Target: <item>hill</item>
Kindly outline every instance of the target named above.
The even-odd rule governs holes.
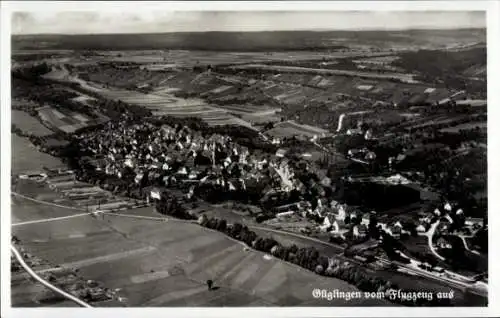
[[[462,29],[458,30],[415,30],[393,31],[277,31],[255,32],[193,32],[146,34],[108,34],[62,35],[55,34],[45,35],[13,35],[12,40],[12,50],[33,49],[63,49],[86,50],[116,50],[173,49],[223,51],[271,51],[294,50],[340,50],[355,46],[364,47],[368,46],[380,49],[385,49],[411,47],[418,47],[438,48],[464,46],[486,41],[486,29]]]

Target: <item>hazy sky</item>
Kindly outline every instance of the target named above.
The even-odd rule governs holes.
[[[12,15],[12,34],[19,34],[60,33],[65,34],[105,33],[143,33],[197,31],[254,31],[277,30],[311,30],[324,29],[333,30],[435,28],[441,29],[460,28],[486,28],[486,12],[474,11],[455,11],[411,12],[407,11],[395,12],[371,11],[333,11],[319,12],[315,11],[307,12],[263,11],[259,12],[243,11],[230,12],[226,11],[211,12],[207,11],[175,12],[154,11],[156,12],[121,13],[93,12],[17,12]]]

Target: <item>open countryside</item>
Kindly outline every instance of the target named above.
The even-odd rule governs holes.
[[[486,46],[486,29],[371,31],[294,31],[92,35],[13,35],[12,54],[11,287],[12,302],[15,307],[88,307],[401,306],[486,306],[488,302],[488,244]],[[374,293],[380,297],[355,299],[314,297],[313,289]],[[410,294],[420,290],[453,297],[413,298],[390,298],[395,289]]]

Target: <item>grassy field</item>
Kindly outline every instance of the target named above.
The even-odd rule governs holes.
[[[487,123],[485,122],[471,122],[469,123],[462,124],[452,127],[450,127],[441,129],[442,132],[459,132],[459,130],[469,130],[474,129],[477,127],[479,127],[481,129],[486,129],[487,127]]]
[[[243,246],[221,234],[193,224],[171,220],[167,222],[134,219],[123,216],[105,216],[101,219],[82,217],[14,227],[13,234],[20,238],[24,247],[37,256],[64,267],[78,269],[83,277],[100,281],[110,288],[121,288],[120,295],[126,297],[128,306],[198,306],[327,305],[326,301],[314,300],[311,296],[312,288],[340,289],[346,291],[356,289],[340,280],[322,277],[252,250],[245,251]],[[55,214],[53,207],[41,205],[24,200],[16,200],[12,206],[13,215],[20,220],[31,219],[35,213],[36,217],[64,215],[64,208]],[[363,300],[346,302],[338,300],[327,303],[331,305],[374,305],[383,303]],[[204,282],[208,279],[213,279],[218,290],[208,291]],[[67,210],[66,214],[72,214],[76,211]],[[134,214],[134,209],[123,213]]]
[[[41,284],[25,276],[13,275],[11,281],[11,291],[12,307],[37,307],[41,306],[48,307],[79,307],[77,304],[64,298],[45,287]]]
[[[381,79],[385,79],[396,78],[402,81],[409,83],[416,83],[412,74],[394,73],[382,73],[341,70],[328,69],[314,68],[298,67],[290,66],[280,66],[257,64],[248,64],[243,66],[236,66],[233,68],[243,70],[252,69],[271,70],[285,73],[286,72],[291,72],[306,73],[328,75],[357,76],[366,78]]]
[[[92,120],[92,119],[84,115],[79,113],[66,110],[56,109],[52,107],[46,106],[39,109],[38,113],[41,119],[49,125],[64,132],[68,133],[72,133],[79,129],[87,126]]]
[[[22,241],[24,246],[34,254],[64,267],[79,269],[82,277],[102,281],[108,288],[122,288],[120,296],[128,298],[126,305],[171,306],[206,306],[325,305],[360,305],[352,301],[348,304],[337,301],[327,304],[318,300],[312,300],[305,285],[322,288],[348,290],[352,287],[339,280],[319,276],[290,264],[266,256],[262,253],[245,249],[242,245],[217,232],[174,219],[164,222],[137,219],[126,215],[153,217],[161,216],[148,207],[121,212],[121,216],[109,215],[102,218],[82,217],[14,227],[13,231]],[[13,200],[12,210],[14,222],[77,214],[81,212],[38,204],[20,198]],[[375,271],[367,269],[371,274],[387,278],[404,288],[428,290],[448,290],[445,286],[417,277],[391,271]],[[270,233],[267,229],[251,228],[264,236],[271,236],[283,244],[296,244],[300,246],[314,246],[327,255],[333,256],[342,253],[342,249],[335,249],[327,244],[280,233]],[[28,195],[53,202],[57,194],[50,194],[50,190],[42,187],[32,186],[19,188]],[[219,289],[208,293],[203,282],[212,278]],[[465,295],[457,290],[455,299],[459,305],[467,301]],[[227,218],[231,211],[220,214],[216,208],[208,212],[213,216]],[[244,217],[235,214],[233,221],[244,221]],[[106,306],[116,306],[106,302]]]
[[[62,165],[62,162],[57,158],[41,152],[36,149],[34,145],[32,145],[28,139],[16,135],[12,135],[11,172],[12,174],[16,174],[33,170],[40,170],[44,167],[58,167]]]
[[[24,132],[38,136],[46,136],[52,134],[53,132],[42,124],[38,119],[32,116],[25,112],[17,110],[12,110],[11,114],[11,118],[12,124],[16,125],[19,128]]]

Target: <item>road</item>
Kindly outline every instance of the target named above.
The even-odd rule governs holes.
[[[439,219],[438,221],[432,224],[428,232],[427,232],[423,235],[427,236],[429,249],[430,249],[433,254],[439,259],[444,262],[445,258],[438,254],[432,242],[433,238],[434,235],[437,228],[440,223]]]
[[[444,283],[458,289],[467,289],[471,292],[483,296],[487,296],[487,290],[479,286],[446,277],[440,276],[436,273],[432,273],[423,269],[417,268],[407,264],[390,261],[384,258],[376,257],[377,260],[385,264],[389,265],[393,263],[403,268],[411,274],[419,276],[423,276],[429,279]],[[248,228],[281,234],[293,236],[307,240],[316,242],[336,248],[340,247],[335,244],[327,242],[321,240],[296,233],[255,226],[248,226]],[[337,257],[353,262],[351,258],[346,257],[342,255],[336,255]],[[434,232],[428,231],[432,234],[428,236],[431,240]],[[435,224],[434,231],[436,230],[438,224]]]
[[[475,254],[480,255],[480,253],[478,251],[470,249],[467,242],[466,238],[471,237],[469,236],[458,235],[459,238],[463,241],[464,247],[466,250],[470,252]]]
[[[483,288],[477,289],[474,287],[481,287],[474,284],[466,283],[462,281],[440,276],[436,273],[432,273],[425,270],[413,267],[410,265],[388,260],[384,258],[376,257],[377,260],[386,265],[395,264],[407,270],[411,274],[425,277],[429,279],[444,283],[453,287],[461,289],[467,288],[472,292],[484,296],[486,292]],[[318,243],[338,249],[343,249],[343,247],[333,243],[323,241],[319,239],[296,233],[264,227],[251,225],[247,225],[249,229],[264,231],[278,234],[287,235]],[[160,218],[133,215],[129,214],[115,213],[103,211],[97,211],[97,214],[102,214],[111,215],[119,217],[124,217],[141,218],[162,221],[167,221],[167,218]],[[439,223],[437,221],[426,234],[432,247],[432,237]],[[341,254],[336,254],[335,256],[344,260],[352,262],[362,266],[363,264]],[[178,221],[188,223],[196,223],[196,220],[185,220],[171,219],[171,221]],[[36,200],[38,203],[52,205],[54,203]],[[52,219],[47,219],[48,222],[50,220],[55,221],[62,218],[54,218]],[[27,199],[32,199],[28,197],[22,196]]]
[[[15,246],[11,245],[11,250],[14,255],[23,268],[27,271],[29,275],[49,289],[76,303],[77,304],[82,307],[91,308],[91,306],[85,302],[74,296],[55,286],[51,284],[47,281],[42,278],[29,267],[24,260],[19,252]]]

